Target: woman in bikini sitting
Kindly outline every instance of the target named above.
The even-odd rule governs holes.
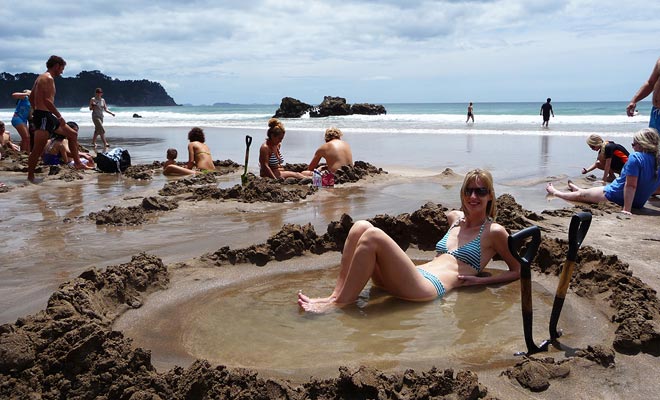
[[[268,128],[266,141],[261,145],[259,154],[260,172],[260,177],[267,177],[275,179],[280,178],[287,178],[292,177],[298,179],[305,178],[302,174],[297,172],[284,170],[283,166],[284,160],[280,152],[281,144],[285,135],[285,129],[282,123],[277,118],[271,118],[268,122],[269,130]]]
[[[189,158],[185,168],[174,164],[166,165],[164,169],[164,174],[169,175],[185,175],[194,174],[198,172],[213,172],[216,170],[209,147],[205,143],[205,136],[203,130],[198,127],[193,127],[188,134],[188,141],[189,139],[188,150]]]
[[[508,233],[502,226],[492,221],[496,214],[496,201],[491,173],[477,169],[467,173],[461,188],[461,211],[454,210],[446,213],[450,228],[436,246],[437,254],[432,260],[418,267],[396,243],[391,237],[365,220],[356,222],[350,230],[343,249],[340,272],[336,285],[330,296],[323,298],[310,298],[299,291],[298,304],[304,310],[310,312],[323,312],[336,307],[355,302],[368,281],[372,279],[374,285],[380,287],[399,299],[420,302],[443,297],[448,291],[461,286],[480,285],[509,282],[520,278],[520,265],[508,248]],[[509,270],[493,276],[479,275],[496,253],[508,264]]]

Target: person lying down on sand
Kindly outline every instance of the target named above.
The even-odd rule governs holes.
[[[492,221],[496,214],[496,200],[491,173],[484,170],[476,169],[467,173],[460,190],[461,210],[448,211],[447,216],[450,227],[445,235],[436,245],[437,254],[432,260],[417,267],[404,251],[385,232],[366,221],[357,221],[350,230],[343,249],[340,272],[333,292],[328,297],[312,298],[299,291],[298,304],[304,311],[320,313],[354,302],[371,278],[373,284],[400,299],[419,302],[441,298],[449,291],[460,286],[481,285],[514,281],[520,278],[520,264],[508,249],[508,234],[504,227]],[[506,262],[509,270],[496,276],[482,276],[482,272],[496,253]]]

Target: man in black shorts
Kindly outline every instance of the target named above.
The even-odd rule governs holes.
[[[30,102],[34,108],[33,117],[33,123],[35,124],[34,145],[28,159],[28,180],[33,183],[35,179],[34,173],[38,162],[43,152],[50,135],[58,134],[68,139],[75,169],[85,169],[78,154],[78,147],[77,132],[67,125],[61,114],[54,105],[55,89],[54,78],[63,74],[66,63],[60,56],[51,56],[46,63],[47,71],[37,77],[30,95]]]
[[[550,103],[551,102],[551,98],[547,98],[547,101],[541,106],[540,115],[543,115],[543,121],[542,126],[548,127],[548,123],[550,118],[551,113],[554,118],[554,114],[552,106]]]

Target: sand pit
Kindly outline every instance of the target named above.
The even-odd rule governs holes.
[[[112,330],[112,323],[129,309],[139,309],[160,293],[166,293],[178,284],[211,282],[209,276],[222,276],[223,269],[245,270],[256,276],[260,268],[270,269],[280,261],[333,256],[352,220],[347,216],[329,225],[327,232],[314,235],[299,226],[286,227],[263,243],[244,248],[220,250],[186,262],[166,267],[157,257],[143,254],[137,256],[129,263],[85,272],[52,295],[44,311],[0,327],[0,397],[85,398],[313,398],[427,398],[435,396],[458,398],[557,398],[651,398],[657,389],[660,308],[656,291],[633,273],[623,259],[586,245],[580,250],[569,295],[560,324],[565,332],[558,347],[528,359],[504,358],[487,365],[479,362],[466,366],[410,369],[388,372],[369,366],[348,365],[331,378],[312,378],[303,383],[285,380],[265,373],[214,365],[200,359],[189,366],[160,372],[154,367],[149,349],[134,347],[122,332]],[[570,216],[546,213],[539,216],[509,203],[498,222],[513,231],[532,224],[538,224],[544,232],[541,248],[533,265],[535,282],[546,282],[546,290],[551,294],[566,253],[566,230]],[[396,216],[374,216],[373,220],[395,237],[400,245],[422,252],[429,247],[416,232],[432,233],[437,239],[444,230],[442,205],[428,204],[415,212]],[[591,319],[599,313],[606,326],[592,339],[598,343],[581,343],[571,335],[572,326],[582,322],[588,330],[598,326]],[[535,333],[540,339],[545,337],[544,314],[539,311]],[[608,226],[594,226],[589,234],[599,239]],[[254,267],[247,264],[232,265],[232,261],[262,261],[265,267]],[[616,221],[618,216],[605,209],[601,221]],[[261,257],[251,257],[257,247],[262,249]],[[248,281],[239,271],[237,281]],[[640,273],[645,277],[648,270],[641,268]],[[503,198],[501,205],[514,200]],[[282,251],[286,248],[299,249],[292,252]],[[590,305],[586,308],[577,305],[584,302]],[[522,348],[522,333],[517,347]]]

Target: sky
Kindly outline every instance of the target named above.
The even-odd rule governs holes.
[[[541,101],[550,96],[555,101],[629,101],[649,75],[660,53],[660,1],[618,0],[485,0],[403,1],[383,0],[299,1],[281,0],[201,1],[171,0],[42,1],[22,0],[0,8],[0,73],[43,72],[49,55],[56,54],[68,61],[64,77],[73,77],[81,71],[97,70],[115,79],[159,81],[177,103],[198,105],[222,102],[245,104],[277,104],[287,95],[311,104],[319,104],[325,95],[345,97],[349,103],[484,102]]]

